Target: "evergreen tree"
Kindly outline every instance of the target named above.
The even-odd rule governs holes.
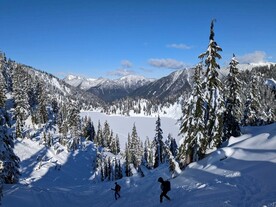
[[[258,88],[258,77],[256,74],[252,76],[250,87],[248,91],[247,92],[246,100],[244,106],[245,106],[243,114],[242,125],[246,126],[249,125],[253,126],[258,125],[259,125],[259,111],[261,111],[260,108],[260,96]]]
[[[68,115],[67,119],[68,121],[68,129],[70,129],[70,133],[71,137],[68,142],[67,148],[69,149],[67,150],[75,150],[77,149],[79,144],[80,144],[80,118],[79,114],[80,112],[78,108],[76,103],[70,103],[68,109]]]
[[[3,78],[2,74],[0,70],[0,108],[4,108],[6,100],[5,92],[6,90],[5,91],[4,80],[4,76]]]
[[[172,154],[172,156],[176,157],[178,150],[178,146],[176,141],[175,138],[174,139],[170,133],[169,132],[168,137],[165,143],[168,147],[170,151]]]
[[[85,120],[85,125],[83,131],[83,136],[87,139],[85,140],[94,141],[95,135],[95,131],[94,126],[92,122],[90,116],[87,120],[86,122]]]
[[[156,123],[156,132],[154,140],[155,142],[155,157],[154,168],[156,168],[162,163],[164,163],[164,157],[163,148],[164,144],[162,140],[163,138],[163,132],[161,128],[161,121],[159,115],[158,116]]]
[[[98,121],[98,126],[96,135],[95,139],[95,143],[99,145],[103,145],[102,144],[103,135],[100,121]]]
[[[237,66],[238,62],[235,58],[234,54],[233,57],[229,65],[230,65],[229,73],[226,80],[225,101],[225,107],[226,109],[224,115],[223,137],[223,141],[229,140],[228,139],[232,136],[239,136],[241,135],[241,131],[239,125],[239,118],[241,117],[241,113],[240,109],[241,105],[240,91],[241,87],[241,83],[239,79],[238,78],[239,72]]]
[[[133,163],[134,168],[138,170],[138,168],[140,165],[142,161],[143,148],[141,148],[141,142],[139,136],[138,136],[135,124],[134,123],[130,139],[130,142],[128,144],[131,160],[132,165]]]
[[[38,82],[37,84],[37,88],[38,104],[38,111],[39,123],[44,124],[48,121],[48,115],[46,107],[47,107],[47,101],[46,92],[43,88],[42,84]]]
[[[12,78],[13,84],[13,91],[15,106],[16,129],[16,136],[19,137],[23,138],[23,135],[22,135],[24,123],[27,118],[29,114],[29,108],[30,108],[29,104],[27,90],[28,92],[27,85],[27,76],[24,72],[22,66],[19,65],[15,68],[14,69]]]
[[[121,149],[120,151],[120,142],[118,134],[116,134],[116,139],[115,137],[116,143],[116,154],[120,153]]]
[[[201,80],[200,76],[202,67],[200,63],[195,69],[194,75],[193,80],[194,78],[194,83],[193,90],[190,97],[187,101],[183,110],[183,115],[182,122],[180,128],[180,132],[183,136],[184,140],[182,144],[179,149],[179,152],[177,157],[179,161],[182,168],[190,163],[198,160],[202,158],[206,151],[207,146],[207,142],[205,133],[204,106],[204,97],[203,99]]]
[[[144,163],[143,163],[147,168],[152,169],[154,164],[153,156],[153,152],[152,145],[148,137],[147,137],[145,141],[144,148]]]
[[[131,161],[131,155],[129,151],[129,147],[127,143],[126,142],[125,153],[125,175],[128,177],[132,176],[130,165]]]
[[[7,184],[12,184],[18,182],[19,176],[20,175],[19,170],[19,158],[15,155],[13,151],[14,145],[13,138],[10,130],[7,124],[7,122],[5,116],[5,112],[0,107],[0,144],[1,148],[0,153],[0,160],[2,163],[3,167],[0,180]]]
[[[1,206],[1,202],[3,195],[3,191],[2,193],[3,189],[3,185],[4,181],[3,179],[4,177],[3,172],[4,170],[3,161],[0,160],[0,204]]]
[[[207,141],[202,141],[201,148],[201,152],[205,153],[208,144],[211,148],[215,148],[220,146],[222,142],[223,117],[224,111],[224,104],[222,94],[222,86],[221,82],[218,77],[218,73],[217,70],[221,68],[217,62],[217,59],[221,59],[219,52],[223,50],[219,47],[214,39],[215,34],[214,31],[214,20],[212,20],[210,30],[209,44],[206,52],[201,54],[198,58],[205,59],[205,66],[206,70],[205,77],[203,84],[204,95],[205,103],[205,123],[206,135]]]
[[[110,149],[111,138],[110,133],[111,135],[111,131],[109,125],[107,121],[105,121],[102,133],[102,141],[101,145],[104,147],[109,147]]]

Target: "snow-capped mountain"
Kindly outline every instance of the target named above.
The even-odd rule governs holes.
[[[109,80],[102,78],[95,79],[93,78],[85,78],[80,76],[68,75],[68,76],[64,78],[64,80],[66,83],[75,87],[77,87],[83,90],[87,90],[91,88],[92,87],[94,87],[107,81]]]
[[[100,78],[96,79],[90,78],[86,78],[77,76],[69,75],[63,80],[67,83],[71,85],[90,92],[91,93],[96,95],[102,99],[106,101],[111,101],[125,97],[138,88],[148,84],[154,80],[152,79],[148,79],[142,76],[131,75],[125,76],[115,80]]]
[[[136,97],[152,98],[162,100],[170,100],[180,96],[181,95],[186,91],[190,91],[192,79],[193,69],[181,69],[183,70],[178,70],[170,74],[169,75],[159,79],[152,82],[147,85],[140,87],[131,94],[131,96]]]

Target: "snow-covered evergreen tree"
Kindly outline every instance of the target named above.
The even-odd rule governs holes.
[[[246,95],[246,100],[244,106],[245,107],[243,113],[242,125],[244,126],[248,126],[249,125],[254,126],[259,125],[259,113],[261,112],[260,99],[260,95],[258,87],[258,78],[257,74],[256,74],[252,76],[250,87]]]
[[[2,73],[0,69],[0,108],[4,108],[6,100],[5,92],[6,90],[5,91],[4,80],[4,76],[3,78]]]
[[[133,164],[134,168],[138,170],[139,167],[142,161],[143,149],[142,145],[141,147],[141,142],[139,136],[138,136],[135,124],[134,123],[132,130],[132,132],[130,137],[130,141],[128,143],[128,148],[130,155],[130,162]]]
[[[84,120],[83,136],[87,139],[85,140],[94,141],[95,135],[95,129],[90,117],[85,121]]]
[[[168,146],[169,149],[172,154],[172,156],[176,157],[176,156],[178,152],[178,146],[176,141],[175,138],[174,139],[170,133],[169,133],[166,142],[165,140],[165,145]]]
[[[30,109],[27,91],[27,77],[28,77],[24,72],[22,66],[18,65],[17,66],[13,71],[13,77],[12,75],[13,84],[13,92],[15,104],[15,108],[16,128],[16,137],[23,137],[23,135],[22,135],[24,123],[27,118],[29,114],[29,109]]]
[[[1,107],[0,109],[0,159],[3,163],[2,178],[3,182],[9,184],[15,183],[18,181],[20,173],[19,172],[19,159],[15,154],[13,151],[14,143],[13,137],[10,128],[9,130],[8,124],[5,117],[5,113],[3,109]]]
[[[152,169],[154,164],[154,158],[152,145],[153,145],[151,141],[150,142],[149,137],[147,137],[144,144],[144,148],[143,163],[147,168]]]
[[[241,133],[239,125],[239,121],[241,116],[241,100],[240,96],[241,88],[241,82],[238,78],[239,72],[237,66],[238,65],[238,61],[236,59],[234,54],[233,57],[230,63],[229,73],[226,80],[225,93],[224,92],[225,98],[225,107],[226,109],[224,115],[223,137],[223,141],[224,141],[228,140],[231,136],[239,136]]]
[[[163,138],[163,132],[161,128],[161,122],[159,114],[156,123],[156,128],[155,130],[156,132],[154,140],[155,150],[155,157],[154,168],[157,168],[160,164],[164,163],[164,154],[163,149],[164,145]]]
[[[111,132],[110,127],[107,121],[105,121],[102,132],[102,141],[101,145],[104,147],[110,147],[111,139]]]
[[[130,153],[128,144],[126,142],[125,151],[125,175],[128,177],[132,176],[132,174],[130,166],[131,162],[131,153]]]
[[[3,165],[3,161],[0,160],[0,204],[1,206],[1,202],[3,195],[3,191],[2,193],[3,189],[3,185],[4,181],[3,176],[4,178],[3,173],[4,168]]]
[[[194,78],[194,83],[193,90],[190,97],[187,101],[184,107],[183,112],[183,116],[181,125],[180,132],[183,136],[184,141],[179,148],[178,157],[177,155],[181,168],[185,167],[189,163],[196,161],[202,158],[206,151],[208,143],[206,139],[205,123],[204,114],[204,100],[202,92],[202,88],[200,75],[202,70],[202,66],[200,63],[195,69],[194,75],[193,80]]]
[[[100,121],[98,121],[98,125],[96,134],[95,139],[95,144],[100,145],[102,146],[102,142],[103,136],[102,129]]]
[[[202,53],[199,57],[200,59],[204,60],[205,64],[206,73],[205,74],[205,78],[203,84],[204,95],[205,103],[205,118],[206,140],[201,144],[202,148],[202,152],[204,153],[206,149],[206,144],[209,144],[210,148],[215,148],[220,146],[222,142],[223,117],[224,111],[224,104],[222,92],[222,85],[220,80],[218,77],[218,72],[217,70],[221,68],[217,62],[217,59],[221,59],[219,52],[223,50],[219,47],[214,39],[215,34],[214,31],[214,20],[212,20],[210,30],[209,44],[206,52]]]
[[[48,117],[47,108],[46,109],[47,105],[47,98],[45,88],[44,90],[42,84],[38,82],[36,87],[37,87],[38,104],[38,112],[37,114],[39,118],[39,123],[44,124],[48,121]]]
[[[67,146],[68,150],[75,150],[77,149],[80,142],[80,121],[79,108],[78,108],[76,103],[70,103],[68,109],[68,119],[67,117],[68,122],[68,126],[70,133],[70,138]]]

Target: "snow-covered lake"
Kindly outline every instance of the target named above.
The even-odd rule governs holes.
[[[98,121],[100,121],[102,128],[106,120],[109,123],[110,127],[113,131],[114,135],[118,134],[120,141],[121,149],[125,149],[125,144],[127,140],[128,134],[131,134],[134,123],[137,130],[138,135],[143,142],[145,141],[148,136],[150,140],[154,140],[153,139],[155,135],[156,123],[157,117],[153,117],[137,116],[134,117],[117,115],[108,115],[99,112],[83,111],[80,116],[85,116],[90,117],[93,123],[96,131],[98,126]],[[172,118],[164,117],[160,117],[161,121],[161,128],[163,132],[163,140],[167,140],[166,139],[170,133],[178,142],[182,136],[179,136],[179,124],[177,120]]]

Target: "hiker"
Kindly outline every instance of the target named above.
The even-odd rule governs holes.
[[[113,189],[112,187],[112,190],[116,191],[115,192],[115,199],[118,200],[116,199],[120,198],[120,194],[119,194],[121,187],[116,181],[115,184],[115,188]]]
[[[158,178],[158,182],[159,182],[161,183],[160,188],[161,186],[162,193],[160,195],[160,202],[161,204],[163,200],[163,196],[167,198],[168,200],[172,200],[167,196],[168,191],[170,191],[170,182],[168,181],[164,181],[162,177],[160,177]]]

